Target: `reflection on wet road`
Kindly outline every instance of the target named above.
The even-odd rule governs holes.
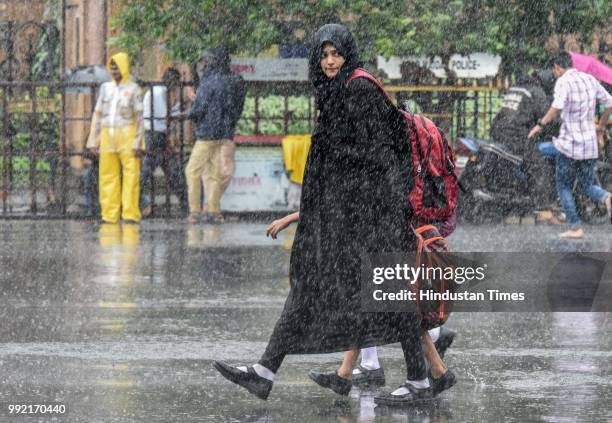
[[[292,234],[290,229],[275,241],[265,238],[265,224],[234,224],[190,227],[180,222],[148,221],[138,225],[96,225],[84,222],[56,221],[0,221],[0,404],[64,402],[69,414],[54,421],[111,422],[211,422],[230,421],[253,422],[384,422],[508,421],[587,422],[612,420],[612,336],[610,315],[602,313],[509,314],[499,313],[466,313],[453,315],[448,325],[460,332],[446,359],[460,378],[457,386],[427,406],[404,409],[374,408],[373,392],[354,389],[346,399],[317,388],[306,376],[310,368],[334,369],[342,357],[338,354],[289,357],[282,367],[269,400],[264,403],[224,381],[211,367],[212,359],[253,362],[261,355],[288,290],[288,265]],[[612,229],[593,226],[586,241],[559,241],[555,236],[557,228],[509,225],[490,227],[462,227],[449,239],[457,251],[612,251]],[[403,366],[398,344],[379,349],[391,388],[402,382]],[[19,418],[14,421],[53,421],[49,418]],[[2,410],[0,421],[13,421]]]

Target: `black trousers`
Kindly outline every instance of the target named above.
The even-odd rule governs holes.
[[[405,332],[405,338],[400,341],[402,348],[406,365],[407,376],[407,380],[421,380],[427,377],[425,361],[420,340],[420,327],[416,320],[415,325]],[[291,329],[283,325],[277,325],[272,335],[265,351],[258,363],[276,374],[287,354],[286,341],[292,337]]]
[[[171,152],[167,151],[167,140],[166,133],[155,131],[146,131],[145,135],[146,155],[142,162],[140,179],[141,187],[141,207],[145,207],[149,205],[152,200],[143,195],[146,187],[151,187],[153,174],[157,167],[161,166],[172,192],[183,202],[185,195],[185,184],[179,158]]]

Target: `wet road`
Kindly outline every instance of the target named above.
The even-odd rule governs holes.
[[[288,268],[291,228],[275,242],[264,237],[265,224],[233,224],[191,227],[179,222],[148,221],[140,225],[104,225],[67,221],[0,221],[0,405],[0,421],[135,422],[380,422],[498,422],[502,421],[591,422],[612,421],[612,316],[602,313],[509,314],[501,313],[465,313],[452,315],[448,325],[460,332],[445,361],[459,375],[459,383],[428,406],[402,409],[374,408],[373,392],[354,389],[346,399],[317,387],[306,377],[309,368],[334,369],[342,357],[338,354],[289,357],[281,369],[268,402],[262,402],[216,375],[210,361],[221,358],[233,362],[254,362],[262,352],[288,290]],[[558,228],[528,225],[462,227],[449,239],[456,251],[612,251],[612,227],[590,227],[586,241],[561,241],[556,238]],[[54,417],[8,417],[6,406],[13,403],[28,404],[64,403],[68,413]],[[380,349],[387,376],[387,388],[397,386],[404,379],[400,347],[394,344]]]

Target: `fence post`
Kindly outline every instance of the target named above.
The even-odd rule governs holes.
[[[284,111],[283,115],[284,123],[284,131],[285,135],[288,134],[289,115],[288,104],[288,93],[285,93],[284,98]]]
[[[60,155],[59,159],[60,171],[60,184],[61,188],[60,197],[61,216],[65,216],[67,212],[67,197],[66,182],[67,180],[66,175],[69,158],[68,160],[66,145],[66,96],[64,84],[60,84],[61,94],[60,136]]]
[[[255,96],[255,104],[254,102],[255,110],[254,109],[255,116],[254,114],[255,122],[255,134],[258,135],[260,134],[259,123],[260,118],[259,107],[259,96],[257,93]]]
[[[478,121],[479,109],[478,105],[479,97],[479,92],[475,90],[473,96],[474,102],[473,119],[472,124],[472,128],[473,136],[478,139]]]
[[[36,85],[31,85],[30,89],[31,103],[32,107],[30,117],[31,126],[32,132],[31,132],[29,153],[30,181],[29,180],[31,198],[30,209],[35,216],[37,213],[37,203],[36,198],[37,188],[36,184],[37,174],[36,163],[37,165],[37,150],[39,146],[39,122],[36,105],[37,101]]]
[[[3,91],[3,99],[2,103],[3,111],[3,156],[2,179],[2,205],[3,215],[7,215],[7,201],[9,193],[9,169],[10,165],[9,154],[9,140],[10,136],[9,127],[10,122],[9,118],[8,99],[8,93],[6,85],[2,87]]]

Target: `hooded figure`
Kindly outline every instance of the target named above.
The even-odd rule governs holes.
[[[204,181],[205,192],[207,203],[207,219],[214,223],[219,223],[223,221],[220,208],[220,198],[230,183],[234,170],[235,145],[233,141],[234,131],[243,109],[246,93],[242,77],[231,73],[229,52],[225,47],[219,47],[204,54],[202,58],[205,64],[204,74],[197,92],[196,98],[188,114],[188,118],[193,120],[197,139],[185,171],[188,189],[189,209],[189,221],[195,224],[201,212],[201,180]]]
[[[412,173],[407,128],[399,111],[388,103],[383,93],[370,81],[360,77],[347,85],[346,80],[361,64],[359,53],[350,33],[343,25],[330,24],[322,27],[315,33],[309,61],[309,76],[315,90],[319,115],[305,169],[299,219],[290,260],[290,291],[281,316],[275,327],[266,350],[259,363],[251,367],[233,367],[221,362],[215,362],[215,367],[228,379],[239,384],[261,398],[267,398],[274,376],[286,354],[327,353],[397,342],[402,342],[407,362],[409,380],[422,380],[427,377],[419,338],[419,321],[414,313],[367,313],[361,311],[361,256],[368,253],[395,253],[415,250],[415,240],[409,229],[411,211],[407,199]],[[345,62],[333,78],[328,78],[321,67],[324,45],[331,43]]]
[[[140,156],[144,148],[143,125],[143,105],[139,86],[130,80],[128,54],[118,53],[110,58],[107,66],[114,80],[101,85],[92,120],[92,126],[87,146],[94,154],[99,154],[99,198],[103,222],[117,223],[120,217],[124,220],[138,222],[141,218],[139,206],[140,174]]]
[[[491,126],[491,136],[494,142],[506,146],[512,153],[530,160],[538,156],[533,142],[527,139],[528,132],[546,112],[552,100],[547,98],[540,79],[528,76],[520,78],[516,85],[511,87],[506,95],[501,109],[494,119]]]

